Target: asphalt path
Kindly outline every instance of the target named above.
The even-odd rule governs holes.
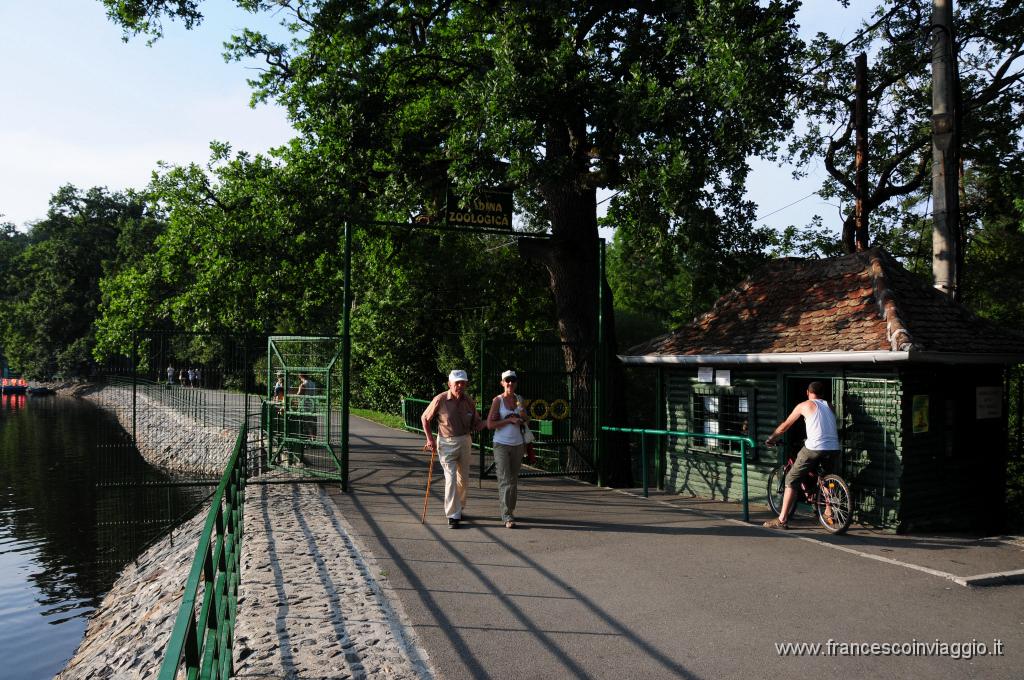
[[[517,529],[505,529],[499,519],[495,481],[473,482],[462,529],[448,529],[442,508],[443,479],[437,465],[426,524],[420,524],[429,457],[420,451],[422,437],[352,418],[351,493],[331,492],[352,536],[372,565],[372,573],[411,625],[438,678],[729,678],[796,677],[838,672],[849,678],[1019,678],[1024,667],[1024,584],[966,588],[950,577],[1024,569],[1024,548],[1018,543],[957,537],[890,537],[855,526],[847,538],[829,537],[809,523],[800,531],[778,532],[759,527],[768,512],[757,509],[749,523],[740,522],[737,508],[665,496],[649,498],[560,479],[524,479],[520,483]],[[779,647],[791,643],[820,644],[818,651],[789,656]]]

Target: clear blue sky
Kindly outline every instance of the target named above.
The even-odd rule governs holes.
[[[768,216],[756,223],[781,229],[792,224],[804,227],[815,214],[822,216],[825,226],[831,227],[838,235],[842,221],[838,203],[828,203],[812,193],[819,189],[827,174],[821,161],[806,169],[808,176],[798,181],[792,178],[792,167],[781,168],[774,164],[756,159],[751,159],[752,172],[748,184],[748,197],[758,205],[758,217]],[[867,19],[880,0],[851,0],[849,8],[845,9],[835,0],[804,0],[798,19],[804,39],[809,40],[820,31],[845,42],[853,37],[862,27],[863,19]]]
[[[261,152],[286,141],[292,134],[283,111],[272,104],[249,108],[250,89],[245,81],[254,65],[223,62],[222,41],[242,27],[275,27],[274,19],[258,19],[237,9],[230,0],[210,0],[201,6],[208,17],[199,28],[187,32],[178,24],[165,24],[165,36],[149,48],[140,37],[123,43],[120,30],[106,18],[104,6],[97,0],[7,0],[0,4],[0,63],[4,64],[3,99],[0,105],[0,215],[20,227],[45,216],[49,199],[58,187],[69,182],[83,189],[99,185],[115,190],[146,185],[159,160],[175,163],[205,162],[210,140],[226,141],[242,151]],[[817,190],[822,169],[800,182],[792,181],[789,170],[757,161],[748,195],[759,204],[759,215],[770,213]],[[833,0],[807,0],[799,18],[807,36],[821,29],[838,36],[850,37],[875,3],[855,0],[847,11]],[[806,223],[814,213],[822,214],[828,224],[837,224],[837,210],[814,196],[760,221],[775,227]]]
[[[237,148],[259,153],[291,138],[291,131],[282,109],[268,105],[249,108],[250,87],[245,83],[251,72],[243,64],[223,62],[222,43],[235,30],[254,23],[252,16],[237,10],[225,0],[204,3],[208,20],[190,33],[177,24],[166,24],[165,37],[149,48],[141,37],[122,43],[120,29],[107,19],[104,6],[96,0],[6,0],[0,4],[0,61],[3,67],[3,101],[0,105],[0,213],[18,226],[45,216],[49,199],[58,187],[69,182],[81,188],[104,186],[114,189],[145,186],[159,160],[177,163],[202,162],[209,158],[209,141],[227,141]]]

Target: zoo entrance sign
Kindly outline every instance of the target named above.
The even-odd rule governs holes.
[[[502,228],[512,231],[512,223],[513,205],[511,192],[493,191],[482,191],[472,198],[467,198],[456,195],[449,190],[446,201],[445,220],[449,225],[462,226],[482,226]]]

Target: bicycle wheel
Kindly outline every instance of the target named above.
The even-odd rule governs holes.
[[[817,505],[817,516],[822,526],[831,533],[840,534],[848,529],[852,521],[852,497],[848,484],[839,476],[832,473],[821,478],[819,482]]]
[[[783,502],[783,497],[785,489],[785,479],[786,471],[784,465],[780,465],[771,471],[768,477],[767,488],[768,492],[767,496],[769,505],[771,509],[776,516],[780,514]]]

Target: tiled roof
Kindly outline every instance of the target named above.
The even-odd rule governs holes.
[[[859,253],[824,259],[783,258],[771,261],[717,301],[712,310],[682,328],[629,349],[627,356],[650,356],[875,351],[949,352],[979,354],[1024,354],[1024,336],[979,319],[906,270],[899,262],[878,247]]]

